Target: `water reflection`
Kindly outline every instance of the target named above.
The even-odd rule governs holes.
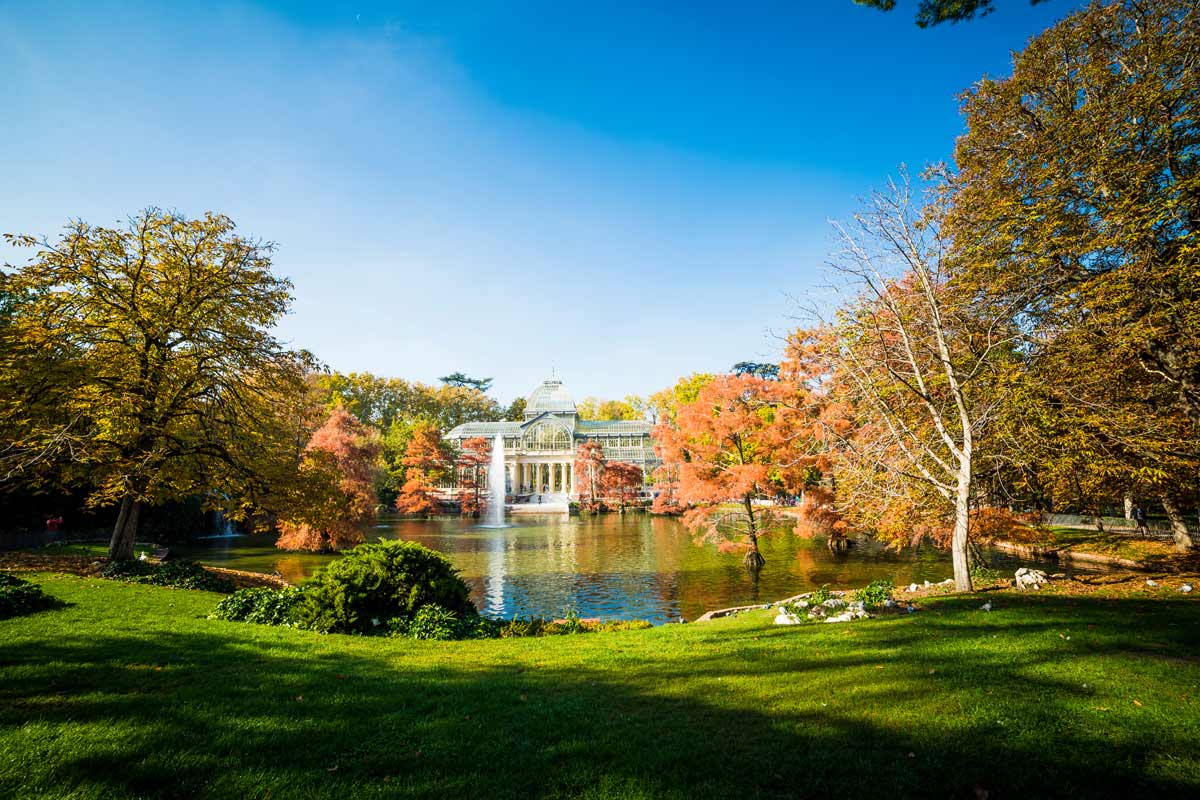
[[[389,519],[374,525],[369,536],[417,541],[448,555],[471,586],[476,605],[493,616],[532,615],[559,616],[572,609],[586,617],[649,619],[656,622],[695,617],[714,608],[776,599],[825,585],[836,588],[861,586],[877,578],[891,578],[898,584],[941,580],[951,575],[949,555],[927,546],[896,552],[865,538],[847,553],[833,555],[820,540],[804,540],[785,532],[763,540],[761,548],[768,563],[756,577],[746,572],[738,555],[721,555],[711,546],[697,547],[678,520],[663,517],[606,515],[592,518],[543,517],[514,519],[512,528],[490,529],[456,519],[426,521]],[[235,568],[278,573],[295,583],[335,556],[281,553],[265,537],[202,541],[184,550],[194,558]],[[993,565],[1008,572],[1027,562],[995,552]]]

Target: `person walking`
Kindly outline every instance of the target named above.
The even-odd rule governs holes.
[[[1135,522],[1136,528],[1136,534],[1144,537],[1148,537],[1148,529],[1144,510],[1139,506],[1135,505],[1132,511],[1132,516]]]

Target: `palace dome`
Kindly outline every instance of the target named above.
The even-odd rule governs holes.
[[[525,415],[527,419],[545,412],[562,413],[576,413],[576,406],[571,395],[563,386],[561,381],[552,378],[546,380],[527,397]]]

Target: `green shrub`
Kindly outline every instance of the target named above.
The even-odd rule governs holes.
[[[153,572],[143,581],[154,585],[228,593],[234,591],[234,583],[209,571],[195,561],[181,560],[162,562],[155,567]]]
[[[534,637],[542,635],[547,623],[544,619],[536,618],[518,618],[514,618],[503,623],[499,631],[499,637],[504,638],[513,638]]]
[[[128,560],[110,561],[101,568],[100,575],[105,578],[121,580],[136,581],[150,575],[154,570],[154,565],[149,562],[137,559]]]
[[[812,592],[808,600],[812,605],[819,605],[834,597],[832,591],[828,589],[828,584],[824,584],[818,589]]]
[[[458,639],[460,626],[458,617],[452,612],[436,604],[428,604],[419,609],[408,624],[406,632],[409,637],[416,639],[439,640],[445,641]]]
[[[209,618],[269,625],[290,626],[295,625],[294,610],[300,598],[300,591],[291,586],[280,590],[265,588],[248,588],[239,590],[221,600]]]
[[[546,635],[563,635],[584,633],[591,632],[592,628],[589,624],[582,621],[577,611],[571,609],[567,611],[563,620],[553,622],[545,626],[543,632]]]
[[[459,626],[458,639],[487,639],[500,637],[502,628],[504,623],[500,620],[478,615],[469,615],[459,619]]]
[[[43,610],[61,607],[65,605],[58,599],[44,593],[40,587],[8,573],[0,573],[0,619],[4,619],[31,614]]]
[[[101,570],[101,576],[107,578],[170,587],[227,593],[235,590],[232,582],[209,571],[196,562],[184,560],[170,561],[157,564],[137,559],[132,560],[110,561]]]
[[[390,540],[356,546],[323,568],[304,584],[301,599],[295,608],[298,625],[321,632],[378,635],[394,632],[395,627],[413,619],[415,614],[424,606],[435,605],[464,618],[476,614],[475,609],[469,598],[469,588],[446,557],[416,543]]]
[[[877,607],[883,605],[887,600],[892,598],[894,587],[893,581],[889,579],[879,579],[872,582],[855,593],[855,599],[863,603],[864,607]]]

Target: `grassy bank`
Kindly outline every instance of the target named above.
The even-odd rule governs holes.
[[[37,578],[70,607],[0,623],[0,797],[439,797],[485,793],[490,797],[621,797],[972,796],[977,784],[1000,796],[1182,796],[1200,791],[1200,615],[1194,599],[1163,588],[1120,597],[988,594],[997,610],[979,611],[982,595],[924,599],[922,612],[844,625],[772,626],[767,611],[702,625],[545,639],[444,643],[350,638],[206,620],[216,595],[74,577]]]
[[[1066,551],[1125,559],[1153,565],[1170,563],[1178,559],[1179,554],[1170,540],[1140,538],[1128,532],[1114,532],[1052,526],[1022,527],[1006,538],[1016,544],[1036,547],[1042,549]]]

